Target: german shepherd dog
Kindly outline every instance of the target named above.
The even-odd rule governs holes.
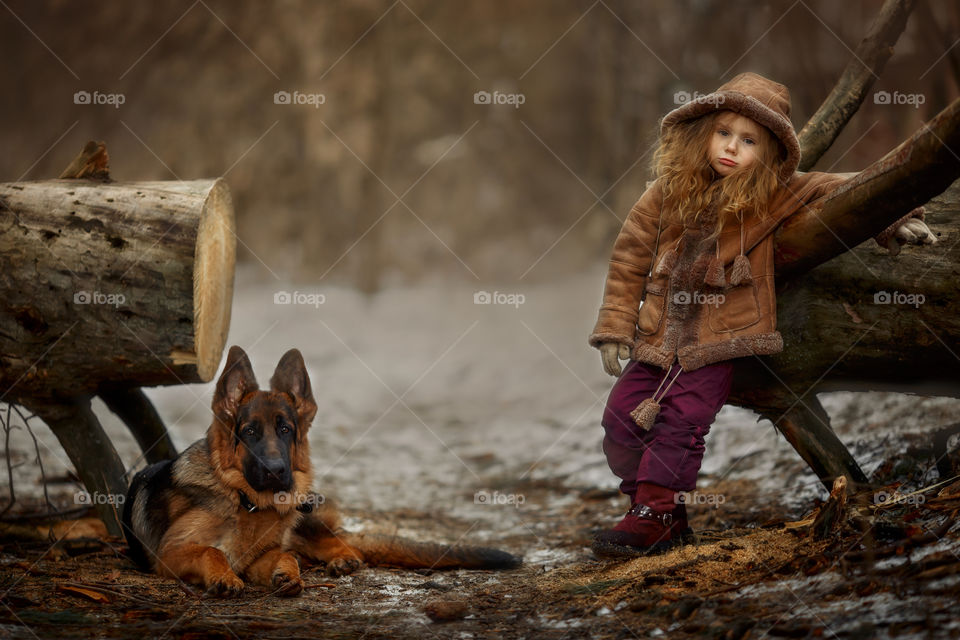
[[[259,390],[247,355],[240,347],[232,346],[212,402],[213,420],[205,436],[174,459],[151,465],[134,476],[124,505],[123,526],[132,559],[145,569],[203,586],[210,595],[235,596],[244,588],[244,581],[273,588],[278,595],[295,596],[303,590],[299,561],[325,563],[327,572],[335,576],[348,574],[364,564],[420,568],[457,568],[502,569],[519,567],[521,559],[500,550],[477,547],[455,547],[406,540],[387,535],[355,534],[341,530],[335,508],[310,491],[312,478],[307,433],[316,412],[310,381],[300,352],[293,348],[283,355],[272,377],[270,392]]]

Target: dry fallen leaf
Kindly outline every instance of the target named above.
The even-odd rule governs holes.
[[[62,584],[57,586],[57,590],[68,595],[77,595],[102,604],[110,604],[113,600],[102,592],[76,585],[68,585]]]

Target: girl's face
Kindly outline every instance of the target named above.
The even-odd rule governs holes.
[[[728,111],[719,115],[715,120],[709,143],[709,164],[719,176],[725,177],[735,172],[746,169],[758,161],[760,150],[761,134],[760,125],[747,117]]]

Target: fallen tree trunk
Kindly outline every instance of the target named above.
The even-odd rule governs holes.
[[[739,359],[729,403],[748,408],[773,422],[829,489],[836,477],[843,475],[856,484],[866,482],[865,475],[830,427],[829,418],[814,394],[839,390],[862,391],[889,391],[960,398],[960,293],[956,285],[960,262],[960,181],[926,205],[926,223],[941,237],[937,245],[919,247],[908,246],[894,258],[870,240],[798,277],[778,284],[778,326],[786,348],[775,356]]]
[[[235,251],[232,205],[227,187],[220,179],[185,182],[98,183],[81,180],[55,180],[0,184],[0,386],[5,390],[4,398],[18,402],[50,395],[71,396],[97,393],[101,385],[148,386],[206,381],[214,376],[224,347],[230,317]]]

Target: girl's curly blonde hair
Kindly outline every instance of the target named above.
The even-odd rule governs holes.
[[[709,142],[720,116],[731,111],[721,110],[677,124],[665,131],[654,154],[652,163],[654,174],[659,182],[663,199],[662,209],[672,221],[688,225],[694,225],[714,201],[718,208],[716,226],[711,236],[719,235],[724,226],[734,221],[742,222],[752,214],[763,220],[767,214],[767,206],[778,185],[777,177],[783,162],[784,153],[774,135],[765,127],[757,123],[760,134],[757,146],[757,161],[747,168],[735,172],[722,179],[711,167]]]

